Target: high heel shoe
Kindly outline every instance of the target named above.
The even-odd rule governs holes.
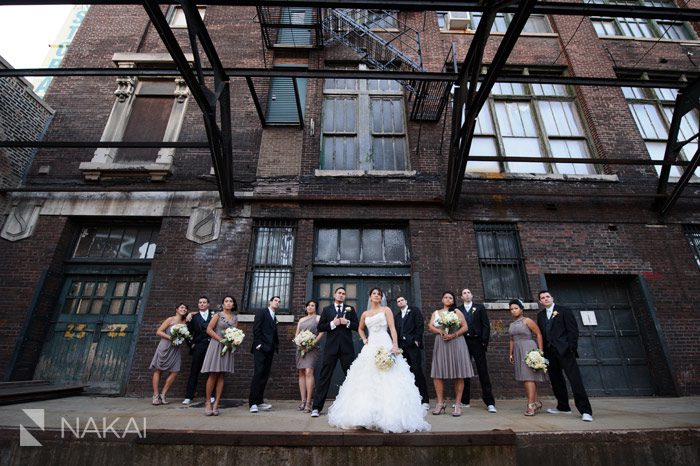
[[[537,412],[537,404],[535,403],[529,403],[528,402],[526,411],[524,413],[525,416],[534,416]]]
[[[219,414],[218,403],[216,403],[213,405],[212,414],[214,416],[218,416]]]
[[[165,394],[160,394],[160,403],[163,405],[165,405],[169,404],[169,401],[166,400]]]
[[[156,394],[157,395],[153,395],[152,401],[152,405],[160,405],[161,403],[160,395]]]
[[[461,406],[461,404],[459,403],[455,403],[454,408],[452,414],[453,417],[458,417],[462,415]]]
[[[543,406],[542,402],[538,400],[535,401],[536,407],[536,412],[540,412]]]
[[[444,413],[446,408],[446,404],[444,403],[437,403],[435,408],[432,413],[434,415],[439,415]]]
[[[212,416],[213,414],[213,412],[211,408],[211,404],[209,403],[205,403],[205,416]]]
[[[312,401],[308,401],[305,406],[303,412],[306,413],[310,413],[312,410]]]
[[[306,400],[302,400],[300,405],[298,406],[298,410],[301,411],[303,411],[306,407]]]

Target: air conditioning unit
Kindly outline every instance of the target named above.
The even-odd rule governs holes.
[[[470,25],[470,16],[469,12],[463,11],[448,11],[447,14],[447,22],[446,20],[448,30],[462,30],[467,29]]]

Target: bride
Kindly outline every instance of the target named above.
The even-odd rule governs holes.
[[[359,333],[365,345],[351,366],[335,400],[328,412],[328,421],[331,426],[347,429],[362,427],[368,429],[394,433],[422,431],[430,430],[431,426],[424,420],[425,412],[414,378],[405,359],[398,354],[397,335],[391,310],[387,307],[381,305],[383,294],[379,288],[373,288],[370,292],[370,304],[367,310],[362,314],[359,325]],[[379,370],[375,364],[375,356],[381,347],[397,355],[394,365],[389,370]],[[365,328],[369,329],[369,338],[366,337]]]

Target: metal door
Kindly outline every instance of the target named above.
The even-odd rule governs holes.
[[[587,392],[592,395],[649,395],[654,393],[654,387],[650,373],[648,357],[642,340],[638,323],[629,293],[632,279],[627,277],[580,276],[547,276],[547,282],[556,302],[573,310],[579,327],[578,362]],[[587,312],[595,317],[595,325],[583,323],[582,317]]]
[[[276,45],[299,46],[306,46],[311,45],[311,28],[280,28]],[[280,22],[284,24],[303,25],[312,25],[312,8],[307,8],[292,7],[288,8],[282,8]]]
[[[146,275],[80,275],[66,278],[59,303],[59,310],[49,340],[44,346],[34,378],[59,382],[81,382],[89,384],[88,392],[107,394],[120,394],[126,382],[126,373],[133,349],[134,332],[143,304],[143,297],[146,286]]]

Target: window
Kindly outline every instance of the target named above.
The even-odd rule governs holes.
[[[89,226],[81,229],[72,257],[74,259],[115,260],[144,259],[153,259],[155,253],[158,229],[154,227],[110,226]]]
[[[662,38],[674,40],[692,40],[694,37],[689,26],[683,22],[660,19],[626,18],[590,17],[598,37],[619,36],[642,38]],[[655,7],[675,8],[677,6],[670,0],[590,0],[590,3],[621,5]]]
[[[336,9],[334,14],[343,18],[348,18],[344,21],[334,20],[333,29],[337,31],[340,30],[346,30],[348,26],[346,22],[351,21],[362,25],[371,30],[386,30],[391,29],[393,30],[398,28],[398,22],[397,18],[398,10],[378,10],[356,9]]]
[[[146,277],[141,275],[133,276],[119,276],[103,275],[105,276],[74,277],[68,278],[66,284],[68,290],[65,296],[61,310],[61,314],[82,315],[88,314],[99,315],[103,314],[114,315],[134,315],[137,311],[145,291]]]
[[[187,28],[186,18],[183,10],[181,6],[171,6],[167,15],[169,25],[173,28]],[[197,8],[201,18],[204,19],[206,8],[205,6],[198,6]]]
[[[663,160],[668,138],[668,132],[673,115],[675,101],[678,93],[677,89],[661,88],[641,88],[623,87],[622,89],[639,130],[644,140],[650,157],[654,160]],[[699,132],[699,113],[695,110],[682,117],[678,136],[678,140],[688,140]],[[693,140],[682,148],[679,154],[682,160],[690,160],[698,149],[697,140]],[[682,167],[671,166],[670,177],[681,177]],[[655,166],[657,173],[661,173],[661,166]],[[700,176],[700,169],[695,171],[695,176]]]
[[[572,158],[591,158],[591,152],[581,119],[573,97],[566,86],[549,84],[496,83],[487,102],[479,114],[470,153],[476,156],[541,157]],[[497,172],[583,175],[596,173],[594,165],[582,164],[535,162],[508,162],[470,161],[467,166],[467,172]],[[466,109],[462,108],[462,119],[466,114]]]
[[[409,262],[409,253],[404,229],[396,228],[366,227],[362,228],[317,228],[316,237],[315,263],[376,264],[405,264]]]
[[[295,223],[288,221],[256,221],[253,228],[253,241],[251,247],[247,284],[248,288],[246,295],[247,302],[246,307],[249,311],[253,311],[267,308],[269,297],[280,296],[282,309],[291,309],[291,295],[293,272],[294,247],[296,228]]]
[[[506,300],[530,296],[524,264],[524,259],[521,251],[517,229],[514,224],[474,224],[479,262],[483,284],[485,300]]]
[[[700,225],[686,225],[684,228],[686,237],[688,241],[694,256],[696,264],[700,270]]]
[[[299,124],[299,113],[294,87],[294,80],[296,80],[296,85],[299,96],[299,102],[303,117],[305,109],[307,90],[307,78],[272,77],[270,81],[266,119],[266,124],[280,125]],[[275,68],[284,68],[295,65],[275,65]]]
[[[139,79],[128,77],[119,77],[117,81],[116,100],[102,135],[101,141],[131,141],[135,142],[150,141],[177,141],[184,117],[189,92],[182,78],[168,79]],[[163,179],[169,174],[173,162],[174,148],[97,148],[91,161],[81,163],[80,168],[86,179],[95,180],[111,175],[128,176],[148,176],[154,181]],[[138,61],[138,54],[116,54],[129,56],[132,61]]]
[[[321,169],[334,170],[392,170],[399,171],[407,169],[407,152],[405,110],[402,86],[396,81],[382,80],[332,79],[326,79],[324,83],[323,130],[320,161]]]
[[[450,11],[438,11],[437,14],[439,29],[445,31],[458,31],[467,29],[475,31],[482,17],[482,12]],[[545,15],[537,14],[532,14],[528,19],[523,29],[523,33],[551,33],[552,31]],[[498,13],[491,28],[491,33],[504,33],[515,15],[511,13]]]

